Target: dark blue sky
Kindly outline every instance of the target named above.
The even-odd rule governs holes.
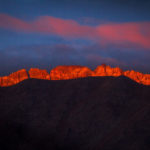
[[[148,0],[81,0],[29,0],[1,0],[0,3],[0,11],[1,13],[5,13],[24,19],[32,19],[39,16],[44,15],[48,15],[61,18],[74,19],[79,19],[83,17],[89,17],[102,20],[105,21],[116,21],[120,22],[133,21],[149,21],[150,19],[149,11],[150,5],[150,1]]]
[[[57,65],[85,65],[90,67],[93,69],[98,65],[105,63],[114,66],[119,66],[124,69],[134,69],[146,73],[150,73],[150,8],[150,0],[0,0],[0,75],[5,75],[22,68],[28,69],[31,67],[37,67],[49,70]],[[15,20],[19,20],[19,22]]]

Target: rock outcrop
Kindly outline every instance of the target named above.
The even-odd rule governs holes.
[[[80,78],[85,77],[92,76],[93,72],[87,67],[79,66],[59,66],[51,70],[50,75],[51,80],[64,80],[69,79]]]
[[[94,76],[119,76],[123,75],[123,71],[118,67],[114,68],[109,67],[111,66],[107,66],[104,64],[100,66],[99,66],[94,70],[93,75]]]
[[[50,76],[46,70],[42,70],[37,68],[31,68],[29,71],[29,77],[32,78],[41,79],[50,80]]]
[[[1,87],[6,86],[10,86],[18,83],[24,80],[29,78],[28,75],[27,71],[25,69],[21,69],[23,70],[20,70],[11,74],[8,76],[0,77],[0,86],[3,86]]]
[[[131,70],[132,71],[127,71],[123,72],[119,67],[113,68],[110,67],[103,64],[104,65],[99,66],[93,71],[88,68],[89,67],[79,66],[58,66],[55,68],[51,70],[50,75],[46,70],[42,70],[37,68],[31,68],[27,74],[27,71],[24,69],[20,70],[11,74],[8,76],[0,77],[0,86],[10,86],[18,83],[22,81],[23,80],[30,78],[40,79],[51,80],[63,80],[80,78],[92,76],[112,76],[117,77],[123,75],[141,84],[148,85],[150,85],[150,74],[145,74]],[[29,73],[29,77],[28,75]]]
[[[124,76],[126,76],[130,78],[139,83],[146,85],[150,85],[150,74],[143,74],[139,72],[137,72],[133,70],[129,71],[125,71],[124,73]]]

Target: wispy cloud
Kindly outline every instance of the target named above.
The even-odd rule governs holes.
[[[77,39],[79,38],[92,40],[104,46],[111,45],[133,45],[137,47],[138,46],[149,49],[150,47],[150,22],[140,22],[118,23],[114,23],[102,24],[95,26],[82,25],[77,22],[78,21],[72,20],[67,20],[59,18],[57,18],[49,16],[42,16],[32,21],[26,21],[4,14],[0,14],[0,28],[4,28],[18,32],[32,33],[31,32],[56,35],[65,38],[69,38],[67,39],[73,38]]]

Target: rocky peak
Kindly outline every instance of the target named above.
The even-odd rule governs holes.
[[[92,71],[87,67],[79,66],[59,66],[51,70],[50,75],[51,80],[57,80],[72,79],[77,78],[90,76],[92,75]]]
[[[109,67],[111,66],[107,66],[104,64],[102,65],[97,67],[94,71],[93,77],[94,76],[118,76],[123,75],[123,71],[118,67],[114,68]]]
[[[150,85],[150,74],[145,74],[141,80],[141,83],[145,85]]]
[[[32,78],[41,79],[45,79],[50,80],[50,76],[46,70],[42,70],[37,68],[31,68],[29,71],[29,77]]]
[[[125,71],[124,73],[124,76],[126,76],[130,78],[139,83],[147,85],[150,85],[150,74],[143,74],[139,72],[137,72],[133,70],[129,71]]]
[[[18,71],[13,73],[8,76],[0,77],[0,86],[10,86],[18,83],[26,79],[28,79],[28,74],[26,70],[24,69],[22,69]]]

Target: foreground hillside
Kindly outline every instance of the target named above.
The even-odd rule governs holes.
[[[13,149],[16,150],[149,150],[150,148],[150,86],[146,86],[139,84],[128,78],[123,76],[118,77],[95,77],[81,78],[70,80],[51,80],[29,79],[23,81],[13,86],[7,87],[0,87],[0,149],[9,150]]]

